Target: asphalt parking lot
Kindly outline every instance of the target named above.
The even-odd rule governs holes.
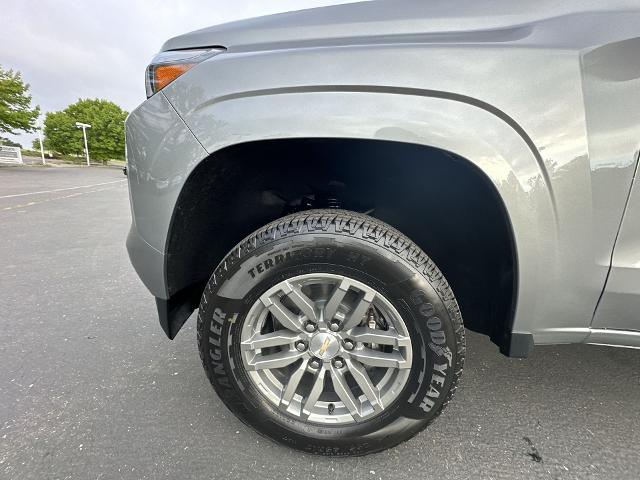
[[[157,322],[154,303],[130,266],[124,243],[131,219],[123,172],[114,168],[64,168],[0,167],[0,479],[185,479],[198,478],[221,479],[405,479],[409,478],[476,479],[636,479],[640,477],[640,351],[580,345],[537,348],[532,357],[525,360],[503,358],[486,338],[469,332],[466,370],[455,400],[431,428],[395,449],[362,458],[321,458],[288,450],[254,433],[233,417],[216,397],[200,366],[192,318],[174,342],[166,339]]]

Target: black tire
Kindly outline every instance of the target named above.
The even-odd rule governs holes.
[[[312,210],[283,217],[254,232],[237,245],[218,266],[205,288],[199,310],[197,331],[200,354],[206,374],[225,405],[245,423],[275,441],[306,452],[325,455],[363,455],[387,449],[409,439],[425,428],[451,400],[462,372],[465,352],[464,327],[456,299],[444,276],[424,252],[401,233],[381,221],[362,214],[338,210]],[[389,300],[401,315],[409,331],[414,354],[409,377],[398,398],[380,414],[360,423],[336,426],[305,422],[278,409],[263,396],[248,378],[239,354],[239,333],[248,310],[258,297],[271,286],[285,279],[311,272],[323,272],[347,275],[375,288]],[[264,262],[278,254],[285,260]]]

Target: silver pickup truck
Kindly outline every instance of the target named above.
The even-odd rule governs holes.
[[[526,357],[537,344],[588,343],[640,348],[640,187],[637,176],[640,141],[640,6],[637,1],[375,1],[302,11],[236,22],[193,32],[168,40],[146,70],[147,98],[126,121],[129,180],[133,223],[127,242],[132,264],[156,300],[161,326],[171,339],[198,308],[197,338],[204,369],[221,399],[241,420],[266,435],[293,448],[324,455],[361,455],[386,449],[420,432],[440,413],[455,392],[465,359],[465,328],[485,334],[508,356]]]

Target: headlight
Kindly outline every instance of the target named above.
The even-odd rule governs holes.
[[[147,99],[169,84],[197,64],[225,50],[221,48],[202,48],[197,49],[169,51],[161,52],[154,57],[146,70],[146,93]]]

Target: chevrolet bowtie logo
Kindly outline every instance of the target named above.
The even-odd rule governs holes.
[[[331,342],[331,341],[330,337],[326,337],[321,346],[319,350],[319,355],[322,356],[323,356],[329,347]]]

